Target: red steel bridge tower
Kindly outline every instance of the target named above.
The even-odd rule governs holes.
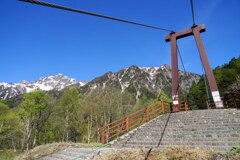
[[[201,38],[200,33],[205,31],[205,25],[193,25],[191,28],[176,32],[172,32],[168,35],[165,36],[165,41],[171,43],[171,55],[172,75],[172,92],[173,108],[173,112],[179,111],[180,106],[179,91],[178,69],[178,62],[177,45],[177,41],[178,39],[193,35],[195,39],[200,55],[203,66],[208,80],[214,102],[216,106],[216,108],[222,108],[224,107],[220,97],[219,91],[208,59],[204,45]]]

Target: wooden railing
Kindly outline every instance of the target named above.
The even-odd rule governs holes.
[[[103,144],[112,140],[118,136],[122,135],[127,132],[128,132],[132,129],[133,129],[150,120],[163,113],[167,113],[171,112],[171,102],[163,101],[159,101],[155,103],[139,110],[126,116],[111,123],[102,127],[101,128],[102,132],[101,133],[101,141]],[[187,111],[190,109],[189,108],[186,102],[181,102],[180,109],[179,111]]]

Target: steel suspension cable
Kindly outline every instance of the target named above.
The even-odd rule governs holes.
[[[203,64],[201,62],[202,68],[202,72],[203,70],[204,76],[203,74],[204,80],[205,88],[207,96],[207,100],[209,101],[209,97],[210,99],[209,94],[208,87],[206,79],[206,74],[204,70]],[[208,103],[209,103],[209,102],[208,101]]]
[[[190,0],[191,5],[192,17],[193,25],[195,25],[195,20],[194,11],[193,0]]]
[[[189,79],[189,75],[186,71],[183,61],[180,51],[179,47],[178,46],[177,44],[177,51],[180,58],[180,59],[184,72],[186,72],[187,76],[188,80]],[[188,101],[188,96],[184,97],[186,98],[186,101]]]
[[[177,51],[180,58],[181,63],[184,70],[185,73],[186,71],[183,61],[180,51],[178,45],[177,46]]]
[[[205,90],[207,97],[207,101],[210,106],[209,102],[210,96],[209,97],[208,84],[206,79],[206,75],[203,64],[202,61],[203,63],[201,55],[199,55],[201,62],[201,64],[203,75],[204,80]]]
[[[122,22],[128,23],[132,24],[146,27],[160,30],[170,32],[171,32],[173,31],[168,29],[152,26],[140,23],[130,21],[121,19],[108,16],[94,13],[86,11],[75,9],[63,6],[58,5],[45,2],[36,0],[18,0],[21,1],[27,2],[31,3],[45,6],[61,9],[65,10],[79,13],[93,16],[109,19]]]
[[[208,84],[206,79],[206,75],[203,65],[202,61],[203,63],[202,58],[200,54],[199,55],[201,62],[201,66],[203,74],[204,81],[206,96],[207,94],[207,100],[209,100],[210,96],[209,97]],[[209,103],[209,102],[208,101],[208,103]]]

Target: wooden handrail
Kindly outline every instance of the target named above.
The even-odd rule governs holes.
[[[171,106],[171,102],[163,101],[159,101],[132,113],[124,117],[110,123],[102,127],[101,128],[102,131],[101,136],[101,141],[103,144],[111,140],[112,140],[118,136],[130,131],[130,129],[132,129],[139,126],[140,125],[144,122],[144,123],[150,120],[159,115],[164,113],[168,113],[171,111],[170,106]],[[182,101],[179,109],[182,110],[188,111],[190,109],[189,108],[186,102]]]

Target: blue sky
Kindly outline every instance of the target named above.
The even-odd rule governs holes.
[[[78,80],[91,80],[109,71],[115,72],[119,70],[132,65],[136,65],[141,67],[148,66],[160,66],[164,64],[170,65],[170,44],[164,41],[164,36],[170,33],[162,31],[104,19],[71,12],[27,3],[16,0],[0,0],[0,54],[1,58],[0,69],[0,82],[20,82],[21,80],[34,81],[41,77],[48,76],[54,74],[61,73]],[[46,2],[57,4],[110,16],[146,24],[178,31],[191,27],[192,23],[190,5],[189,0],[120,0],[43,0]],[[221,0],[194,0],[196,24],[206,24],[206,32],[201,34],[207,51],[212,68],[227,63],[231,58],[240,56],[240,43],[239,39],[240,33],[240,0],[231,0],[227,1]],[[202,74],[202,70],[197,50],[193,36],[178,41],[178,43],[182,56],[187,71]]]

